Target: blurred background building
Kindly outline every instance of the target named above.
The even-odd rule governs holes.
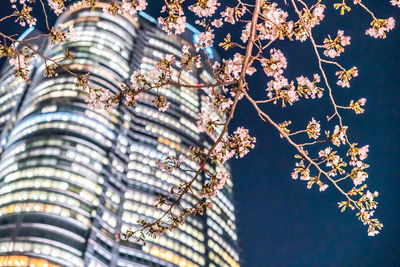
[[[171,103],[170,108],[163,114],[151,103],[154,93],[143,94],[136,107],[128,108],[121,105],[109,112],[89,109],[85,101],[86,93],[74,88],[75,78],[59,69],[57,77],[43,78],[44,61],[37,59],[31,72],[31,83],[27,84],[13,76],[11,66],[3,67],[0,80],[0,266],[180,266],[184,267],[207,266],[239,266],[238,245],[232,196],[232,181],[228,180],[226,187],[213,199],[216,205],[203,216],[191,217],[180,229],[148,242],[146,246],[123,240],[116,242],[115,235],[137,227],[137,219],[155,220],[162,213],[152,208],[157,195],[167,196],[170,187],[191,179],[188,173],[177,171],[170,176],[154,166],[156,159],[161,158],[164,152],[187,155],[189,145],[211,146],[212,137],[197,132],[196,116],[204,106],[202,91],[172,87],[159,93],[166,95]],[[116,94],[121,82],[129,83],[130,75],[134,69],[151,70],[166,52],[179,57],[182,44],[192,45],[198,33],[192,26],[180,37],[167,36],[156,24],[156,20],[145,13],[141,13],[138,19],[124,14],[113,16],[103,13],[101,5],[92,12],[78,4],[66,11],[56,22],[75,27],[77,39],[66,44],[53,46],[43,41],[31,43],[50,58],[60,58],[68,47],[76,57],[72,60],[65,60],[61,62],[76,73],[91,73],[90,81],[96,88],[103,87]],[[182,72],[182,81],[193,84],[213,81],[210,70],[204,69],[194,73]],[[21,38],[38,35],[36,30],[30,29]],[[187,167],[196,168],[196,162],[186,160]],[[216,60],[218,55],[210,48],[207,53]],[[195,203],[195,199],[186,196],[183,203]],[[213,166],[206,166],[213,172]],[[201,188],[197,182],[194,187]]]

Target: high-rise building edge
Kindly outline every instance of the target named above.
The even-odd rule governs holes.
[[[170,175],[155,167],[155,161],[167,152],[173,155],[187,155],[189,146],[211,147],[212,137],[197,131],[196,116],[206,106],[202,98],[204,91],[174,87],[159,90],[160,94],[166,95],[171,104],[166,112],[158,112],[152,101],[154,93],[143,93],[135,107],[118,106],[109,112],[90,109],[85,101],[86,93],[74,87],[75,78],[59,68],[57,77],[44,78],[44,61],[39,58],[33,64],[29,85],[14,77],[10,66],[3,67],[0,80],[0,266],[169,266],[193,267],[198,266],[239,266],[238,246],[231,179],[213,200],[215,205],[202,216],[190,217],[182,227],[155,239],[149,239],[146,246],[133,242],[115,241],[115,234],[138,228],[137,219],[155,220],[162,213],[152,208],[158,195],[167,196],[171,187],[191,178],[187,172],[175,171]],[[133,69],[151,70],[162,56],[167,53],[179,57],[183,44],[192,45],[198,33],[190,24],[183,36],[168,36],[157,25],[156,20],[143,12],[137,18],[124,14],[112,16],[103,12],[101,3],[93,11],[77,3],[66,10],[56,21],[66,26],[73,25],[77,38],[70,42],[53,46],[43,41],[31,43],[48,57],[59,58],[68,47],[75,56],[73,60],[63,60],[62,64],[77,73],[89,73],[92,86],[106,88],[117,94],[121,83],[128,83]],[[181,80],[191,84],[213,82],[210,68],[205,67],[192,73],[182,72]],[[189,196],[184,198],[184,204],[193,205],[196,200]],[[21,38],[37,34],[36,30],[29,29]],[[194,161],[186,159],[185,164],[192,168],[198,167]],[[210,47],[207,51],[210,57],[219,57]],[[200,189],[200,183],[194,183],[195,188]]]

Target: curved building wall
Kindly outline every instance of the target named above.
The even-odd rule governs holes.
[[[205,92],[190,89],[173,87],[159,92],[167,96],[171,104],[166,113],[159,113],[151,102],[154,96],[151,92],[143,95],[135,107],[118,106],[110,112],[95,111],[88,108],[85,99],[86,93],[74,88],[74,78],[61,71],[57,77],[43,78],[44,63],[38,62],[32,75],[32,81],[21,99],[14,125],[3,137],[5,146],[0,161],[0,265],[4,259],[23,260],[42,260],[57,266],[239,266],[231,180],[214,200],[216,206],[204,216],[190,217],[184,226],[157,239],[149,239],[146,246],[127,241],[115,242],[114,235],[130,229],[137,229],[137,219],[155,219],[162,213],[152,208],[157,195],[168,195],[170,187],[191,179],[187,173],[176,171],[171,176],[155,167],[155,160],[162,157],[164,152],[187,155],[187,146],[193,145],[210,146],[212,137],[197,133],[196,116],[205,106],[201,97]],[[90,82],[96,87],[107,88],[116,94],[120,83],[129,81],[129,77],[134,69],[151,70],[165,52],[179,56],[182,44],[191,44],[192,33],[182,38],[167,36],[144,15],[138,19],[123,15],[112,16],[102,13],[101,6],[92,11],[78,5],[66,11],[59,19],[57,23],[73,24],[77,36],[76,40],[62,46],[46,46],[45,55],[56,58],[62,55],[63,48],[68,47],[76,57],[72,60],[66,60],[62,62],[76,72],[91,73]],[[188,83],[211,82],[211,75],[205,69],[197,73],[183,73],[182,79]],[[182,203],[195,203],[195,199],[189,196]],[[195,168],[197,163],[187,160],[188,167]],[[200,188],[200,184],[196,182],[195,187]]]

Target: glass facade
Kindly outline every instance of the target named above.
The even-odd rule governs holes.
[[[0,81],[0,129],[1,133],[0,184],[0,266],[180,266],[184,267],[207,266],[239,266],[236,228],[231,179],[214,200],[215,206],[203,216],[190,217],[185,225],[156,239],[149,239],[145,247],[134,242],[115,241],[115,234],[138,228],[137,219],[156,219],[163,212],[152,209],[158,195],[167,196],[171,186],[184,182],[191,178],[187,173],[176,170],[171,176],[158,169],[155,163],[165,153],[187,155],[189,145],[210,147],[214,137],[198,133],[196,125],[197,114],[205,107],[200,90],[174,87],[158,92],[167,96],[172,105],[165,113],[160,113],[152,103],[154,93],[143,94],[135,107],[119,106],[109,112],[88,109],[85,101],[86,93],[74,87],[75,79],[61,70],[57,77],[43,78],[44,62],[37,60],[31,73],[31,83],[27,85],[10,75],[12,70],[8,67],[4,68]],[[102,3],[93,12],[77,3],[64,13],[56,22],[74,26],[77,36],[75,40],[63,45],[38,44],[48,57],[59,58],[65,48],[69,48],[76,57],[72,60],[65,60],[61,62],[77,73],[91,73],[90,82],[96,87],[104,87],[117,94],[120,82],[127,82],[134,69],[151,70],[164,54],[169,53],[178,57],[183,44],[191,45],[195,33],[188,32],[182,37],[167,36],[144,12],[137,18],[126,15],[111,16],[102,12]],[[182,72],[182,79],[189,84],[213,81],[207,68],[192,73]],[[197,163],[187,158],[184,164],[196,169]],[[195,199],[189,196],[183,199],[183,203],[195,203]],[[201,189],[200,183],[195,184],[196,189]],[[215,172],[212,166],[207,166],[211,172]]]

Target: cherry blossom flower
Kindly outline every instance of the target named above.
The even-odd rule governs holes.
[[[165,3],[168,5],[164,5],[161,11],[161,13],[168,13],[168,16],[164,18],[163,17],[159,17],[157,22],[161,25],[163,30],[168,34],[173,34],[171,33],[179,34],[183,33],[185,31],[186,27],[186,16],[184,16],[184,13],[180,3],[176,3],[170,2],[172,3]]]
[[[367,145],[363,146],[363,147],[359,149],[358,153],[360,157],[360,160],[365,160],[367,158],[367,154],[369,151],[369,145]]]
[[[222,80],[227,81],[231,81],[239,79],[242,68],[243,57],[244,56],[239,53],[235,53],[233,59],[223,59],[222,61],[222,65],[218,62],[214,63],[213,68],[216,75],[216,76]]]
[[[155,104],[159,111],[164,112],[169,108],[170,103],[165,96],[163,96],[157,95],[155,99],[152,102]]]
[[[16,10],[13,12],[15,12],[17,16],[17,18],[15,21],[15,22],[19,22],[20,25],[24,27],[27,24],[31,27],[35,25],[36,25],[37,19],[31,16],[32,8],[30,6],[23,4],[23,8],[20,10],[19,11],[16,5],[12,5],[12,8]]]
[[[355,102],[352,99],[349,106],[350,109],[354,110],[356,114],[362,114],[364,111],[365,110],[361,107],[365,106],[366,100],[365,98],[363,98],[359,99],[359,100]]]
[[[195,43],[196,51],[199,51],[201,47],[202,48],[211,47],[213,44],[214,35],[211,29],[210,31],[206,31],[201,33],[200,34],[198,38],[198,42]]]
[[[359,106],[364,106],[366,102],[366,99],[364,98],[359,99],[357,102],[361,105]]]
[[[198,17],[211,17],[215,12],[220,4],[217,0],[198,0],[196,4],[189,6],[189,10],[190,10],[195,13]]]
[[[350,88],[350,84],[349,82],[353,77],[357,77],[358,75],[358,71],[357,67],[352,67],[352,68],[346,71],[347,70],[338,71],[334,74],[338,75],[338,80],[337,84],[342,87],[346,87]]]
[[[122,0],[122,4],[121,6],[124,12],[131,14],[129,15],[134,15],[139,11],[145,10],[147,6],[147,1],[145,0]]]
[[[348,46],[350,43],[350,39],[352,39],[348,36],[345,36],[343,31],[339,30],[337,34],[337,36],[333,41],[330,36],[329,37],[324,39],[324,45],[323,45],[325,49],[324,54],[325,56],[333,58],[339,56],[343,51],[344,53],[344,48],[342,47]]]
[[[323,89],[317,86],[316,84],[321,81],[320,80],[320,76],[318,74],[314,74],[313,78],[315,79],[311,82],[307,77],[301,76],[296,78],[298,84],[297,89],[297,94],[301,97],[305,97],[307,100],[310,96],[313,99],[317,98],[315,97],[321,98],[323,94]]]
[[[222,141],[218,143],[212,152],[212,155],[214,159],[219,161],[222,163],[224,163],[235,155],[235,151],[230,149],[229,144],[227,139],[223,139]]]
[[[108,111],[112,109],[116,104],[116,103],[112,101],[111,95],[109,90],[103,88],[97,89],[90,88],[88,93],[88,97],[85,100],[91,108],[96,109],[103,109]]]
[[[244,29],[242,30],[241,39],[243,43],[247,42],[248,39],[250,34],[250,29],[251,23],[247,23]]]
[[[299,96],[297,92],[293,82],[289,84],[287,79],[286,78],[282,76],[277,76],[279,77],[275,77],[275,79],[268,82],[266,91],[268,91],[267,95],[269,98],[274,100],[274,104],[276,104],[278,100],[282,100],[282,107],[284,107],[287,105],[284,103],[288,103],[291,105],[295,102],[299,100]]]
[[[130,78],[130,82],[131,82],[133,88],[137,88],[138,89],[143,87],[138,83],[144,79],[144,75],[139,71],[134,71],[131,76]]]
[[[215,129],[215,123],[211,118],[211,112],[208,110],[204,110],[199,114],[199,118],[197,122],[197,125],[200,132],[206,132],[212,135]]]
[[[368,175],[364,170],[369,166],[366,164],[361,163],[363,162],[357,162],[357,166],[353,168],[350,174],[350,176],[352,179],[355,186],[361,185],[368,177]]]
[[[394,27],[395,25],[395,21],[393,17],[391,17],[387,19],[374,19],[371,23],[371,25],[372,27],[366,30],[366,34],[371,36],[375,38],[380,38],[385,39],[386,37],[386,32],[387,32],[391,31]]]
[[[391,0],[390,3],[394,6],[400,7],[400,1],[398,0]]]
[[[58,16],[64,11],[66,7],[65,6],[65,1],[63,0],[49,0],[48,3],[49,6],[52,10],[53,8],[54,13]]]
[[[300,180],[306,181],[310,180],[310,170],[309,168],[305,168],[298,163],[296,163],[297,168],[298,166],[299,172],[294,171],[291,176],[292,176],[293,179],[297,179],[299,174],[300,174]]]
[[[211,24],[212,25],[217,28],[221,28],[223,24],[222,19],[216,19],[212,21]]]
[[[277,7],[277,3],[273,3],[266,6],[263,10],[264,23],[257,25],[257,29],[259,32],[259,38],[262,40],[272,40],[279,39],[283,40],[285,36],[291,36],[293,28],[293,21],[287,22],[286,20],[288,16],[288,13]],[[248,32],[249,27],[247,27]],[[249,24],[246,25],[249,26]]]
[[[313,117],[312,120],[308,123],[307,128],[306,130],[309,137],[309,138],[318,139],[318,138],[320,135],[320,126],[319,122],[317,122]]]
[[[224,95],[220,94],[213,94],[210,96],[204,96],[203,99],[209,107],[218,113],[226,113],[233,103],[232,99],[230,98],[226,98]]]
[[[185,161],[185,157],[183,155],[175,156],[171,156],[168,154],[166,154],[164,158],[155,160],[155,163],[157,167],[165,171],[169,174],[172,174],[172,172],[174,169],[178,169],[180,168],[182,163]]]
[[[8,61],[11,66],[14,66],[15,69],[24,68],[28,67],[27,66],[24,55],[16,53],[14,58],[10,58],[9,61]]]
[[[322,184],[319,188],[320,192],[324,191],[330,186],[327,184]]]
[[[179,62],[180,66],[185,69],[189,72],[193,72],[194,68],[200,68],[202,65],[201,61],[201,57],[198,55],[192,56],[190,52],[190,47],[186,45],[185,44],[182,48],[182,52],[180,61]]]
[[[65,31],[65,36],[61,37],[63,38],[58,38],[59,41],[67,41],[65,40],[73,41],[77,40],[77,36],[75,31],[75,27],[74,29],[73,24],[70,24],[68,27],[66,33]],[[59,31],[66,29],[66,25],[61,23],[58,24]],[[57,31],[55,34],[58,35]]]
[[[310,29],[317,25],[324,19],[325,15],[324,16],[325,7],[324,5],[319,4],[315,5],[311,13],[308,9],[303,8],[303,16],[302,20],[304,21],[306,27]]]
[[[229,173],[227,172],[225,168],[222,167],[217,173],[216,175],[212,176],[210,180],[203,189],[202,191],[202,195],[207,198],[213,198],[217,195],[218,191],[222,189],[224,186],[226,182],[230,177]]]
[[[330,147],[328,147],[323,150],[319,151],[319,157],[325,158],[329,156],[331,154],[332,150],[332,148]]]
[[[122,5],[120,2],[112,1],[108,4],[110,5],[104,5],[103,8],[103,12],[107,14],[112,15],[121,14],[123,12]]]
[[[246,129],[242,127],[238,127],[236,131],[234,131],[233,135],[230,139],[230,147],[235,151],[236,157],[236,158],[241,157],[242,157],[248,153],[250,148],[254,148],[254,143],[256,142],[256,138],[254,137],[250,137],[249,135],[249,131]]]
[[[231,7],[226,7],[225,11],[221,12],[221,17],[225,19],[223,20],[229,23],[234,24],[245,14],[245,9],[243,8],[237,7],[233,8]]]
[[[263,69],[264,67],[264,72],[269,76],[276,77],[282,74],[284,69],[286,69],[287,65],[287,61],[286,58],[280,50],[274,48],[270,50],[270,55],[271,55],[270,59],[263,59],[261,62]]]
[[[377,198],[379,194],[376,190],[374,193],[372,193],[368,190],[365,195],[366,199],[367,199],[371,202],[373,201],[376,196]]]
[[[340,146],[341,143],[344,144],[346,143],[346,132],[348,127],[344,125],[342,129],[340,126],[336,125],[333,133],[330,137],[329,134],[329,130],[327,133],[328,137],[332,142],[335,146]]]

